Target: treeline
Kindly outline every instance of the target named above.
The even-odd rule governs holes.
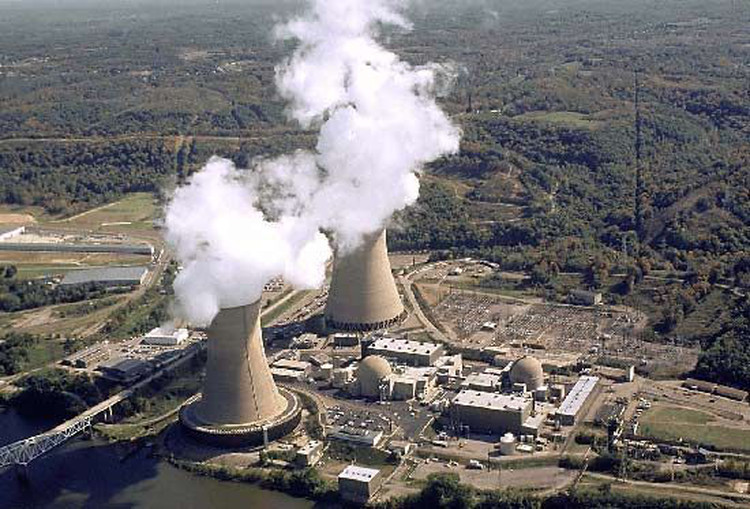
[[[155,192],[160,188],[166,177],[174,172],[175,154],[162,142],[134,141],[108,143],[37,143],[3,148],[0,152],[0,169],[4,177],[0,180],[0,202],[17,205],[34,205],[42,207],[51,214],[64,214],[112,201],[129,192]]]
[[[24,363],[29,362],[29,349],[39,341],[38,337],[31,334],[23,333],[11,333],[0,338],[0,376],[5,376],[17,374],[22,370]]]
[[[726,322],[719,332],[703,339],[703,350],[694,372],[696,377],[741,388],[750,391],[750,302],[746,295],[745,297],[736,297],[732,310],[732,318]]]
[[[482,491],[467,485],[460,483],[458,474],[433,474],[429,477],[426,486],[417,494],[373,504],[376,509],[420,509],[425,507],[435,509],[595,509],[712,509],[714,504],[638,495],[627,495],[612,492],[609,485],[604,484],[601,489],[594,491],[577,490],[566,493],[561,493],[544,498],[530,494],[511,490],[501,491]]]
[[[86,374],[71,374],[61,369],[55,369],[48,371],[27,376],[20,382],[21,392],[11,398],[10,403],[23,415],[39,418],[52,419],[61,421],[75,416],[103,400],[105,396],[100,388]]]
[[[4,277],[0,277],[0,311],[7,312],[14,312],[57,304],[78,302],[86,300],[99,298],[107,294],[106,286],[96,283],[90,283],[67,286],[49,284],[43,280],[20,280],[15,277],[17,272],[14,266],[6,267],[0,266],[0,274],[4,273]]]

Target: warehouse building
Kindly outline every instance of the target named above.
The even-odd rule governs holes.
[[[138,267],[113,267],[75,270],[67,273],[61,283],[64,286],[83,284],[95,283],[110,287],[115,287],[138,286],[143,283],[148,273],[148,268],[142,266]]]
[[[378,355],[390,359],[402,364],[406,364],[414,366],[433,366],[439,358],[445,354],[444,349],[441,345],[430,343],[426,343],[397,338],[388,337],[385,337],[374,340],[367,349],[367,354]]]
[[[153,371],[153,366],[149,363],[145,361],[137,359],[127,359],[119,358],[103,364],[97,368],[102,374],[102,376],[115,382],[127,385],[132,384],[142,377]]]
[[[599,382],[600,378],[592,376],[582,376],[570,391],[563,401],[557,412],[557,416],[562,424],[568,426],[574,425],[579,417],[583,414],[591,397]]]
[[[167,328],[157,327],[145,335],[143,339],[143,343],[148,345],[167,346],[177,346],[186,341],[189,335],[188,330],[184,328],[174,329],[176,328]]]
[[[467,426],[471,432],[481,432],[497,434],[504,434],[510,432],[516,434],[523,434],[527,432],[525,424],[531,415],[533,402],[529,398],[522,396],[472,390],[462,390],[454,399],[452,403],[452,415],[456,422],[463,426]]]
[[[580,290],[572,290],[569,294],[568,299],[570,303],[587,306],[594,306],[602,304],[603,298],[602,293]]]
[[[297,450],[295,457],[295,463],[302,468],[315,466],[322,458],[324,450],[324,443],[318,440],[314,440]]]
[[[380,471],[376,469],[366,468],[354,465],[350,465],[338,476],[339,496],[345,501],[357,504],[366,504],[378,490],[383,482],[383,478]]]
[[[275,381],[291,383],[303,381],[309,377],[312,369],[312,365],[310,362],[285,359],[280,359],[273,363],[271,367],[271,373]]]
[[[369,447],[373,448],[378,446],[381,442],[383,438],[383,432],[379,431],[348,426],[333,427],[327,435],[328,439],[338,440],[356,445]]]
[[[462,389],[487,392],[498,392],[501,386],[502,380],[501,376],[494,374],[485,372],[483,373],[473,373],[467,376],[461,385]]]
[[[21,235],[25,232],[26,228],[25,226],[9,225],[0,225],[0,241],[6,241],[17,236]]]

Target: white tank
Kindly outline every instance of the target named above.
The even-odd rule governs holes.
[[[501,455],[514,455],[516,448],[516,439],[512,433],[507,433],[501,437],[500,442],[500,451]]]

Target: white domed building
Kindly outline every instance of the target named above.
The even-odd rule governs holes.
[[[516,361],[511,368],[510,373],[510,380],[512,384],[524,384],[527,391],[532,392],[540,388],[544,385],[544,375],[541,362],[536,358],[529,356],[524,356]]]
[[[382,387],[384,383],[390,383],[389,380],[393,372],[390,363],[383,357],[375,355],[370,355],[361,361],[358,367],[357,374],[357,381],[359,388],[359,394],[365,398],[380,399],[383,395]]]

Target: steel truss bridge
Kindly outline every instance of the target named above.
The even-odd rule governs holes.
[[[78,419],[65,426],[57,428],[52,431],[25,439],[0,448],[0,468],[16,465],[24,467],[34,460],[65,442],[76,435],[84,431],[90,432],[92,423],[94,416],[89,415]]]

